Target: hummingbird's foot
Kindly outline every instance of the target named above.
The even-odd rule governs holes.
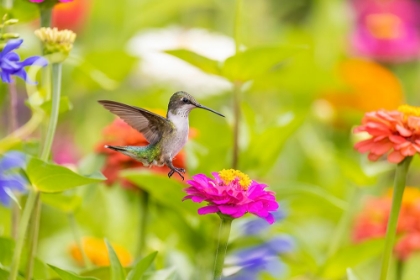
[[[171,178],[172,175],[176,172],[182,179],[183,180],[184,180],[184,176],[180,173],[185,173],[185,169],[179,168],[174,168],[168,173],[168,177]]]

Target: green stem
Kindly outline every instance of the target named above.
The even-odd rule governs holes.
[[[143,255],[145,246],[146,235],[147,223],[149,212],[149,203],[150,195],[147,191],[143,191],[140,195],[141,195],[140,208],[140,225],[139,234],[140,236],[138,245],[137,256],[139,257]]]
[[[241,83],[238,81],[233,83],[233,109],[234,113],[233,128],[233,148],[232,169],[238,169],[239,153],[239,134],[240,112],[240,103]],[[240,51],[240,32],[241,24],[242,4],[242,0],[236,0],[235,5],[235,12],[234,29],[235,51],[236,56]]]
[[[81,238],[79,233],[76,219],[74,213],[72,213],[72,212],[68,214],[69,223],[72,230],[73,235],[76,243],[82,255],[84,265],[88,270],[92,268],[93,266],[90,260],[87,256],[82,243]]]
[[[41,27],[49,27],[51,26],[52,12],[52,7],[42,7],[41,5],[40,10],[40,15],[41,23],[40,21]]]
[[[41,160],[47,161],[50,154],[53,141],[58,120],[61,89],[62,63],[53,63],[52,66],[52,105],[50,118],[47,132],[43,148],[41,155]],[[40,216],[40,208],[42,207],[40,199],[40,195],[37,195],[36,200],[37,210],[33,213],[33,217],[32,221],[33,225],[31,228],[31,244],[28,257],[26,279],[31,279],[32,275],[33,266],[34,260],[36,253],[38,241],[39,224]]]
[[[402,260],[397,260],[396,267],[396,275],[395,279],[397,280],[401,280],[403,279],[404,263]]]
[[[239,159],[239,134],[240,112],[240,100],[241,86],[239,82],[235,82],[233,85],[233,112],[234,116],[233,129],[233,153],[232,168],[234,169],[238,169]]]
[[[348,205],[341,217],[337,227],[335,229],[327,250],[327,259],[331,258],[338,250],[347,232],[352,220],[354,213],[353,205],[358,201],[359,195],[359,188],[355,188],[351,193]]]
[[[221,218],[221,222],[219,230],[218,242],[216,254],[215,258],[214,275],[213,280],[217,280],[221,279],[227,247],[228,242],[233,218],[229,216],[221,214],[219,214],[220,218]]]
[[[16,280],[18,275],[18,271],[20,260],[25,238],[27,228],[32,211],[35,205],[36,199],[36,192],[32,191],[29,193],[27,201],[25,205],[21,220],[19,226],[18,236],[12,260],[9,277],[9,280]]]
[[[11,220],[11,235],[14,240],[17,240],[19,224],[20,216],[20,211],[18,203],[14,203],[12,204],[11,215],[12,215]],[[17,197],[18,201],[20,200],[19,197]]]
[[[41,159],[45,161],[48,160],[50,153],[55,132],[57,123],[58,122],[59,108],[61,91],[62,63],[53,63],[52,66],[52,106],[50,119],[48,129],[45,140],[43,148],[41,155]]]
[[[38,235],[39,235],[40,213],[41,209],[40,192],[36,191],[35,206],[34,210],[32,213],[32,221],[31,221],[29,233],[30,233],[29,239],[30,243],[29,242],[28,260],[26,270],[26,275],[25,279],[27,280],[31,280],[32,278],[34,262],[33,261],[36,255]]]
[[[393,249],[395,238],[399,214],[402,202],[403,195],[406,184],[406,178],[409,166],[413,157],[408,157],[404,160],[398,164],[396,171],[394,185],[392,204],[390,216],[387,227],[385,242],[385,248],[384,250],[381,268],[380,280],[386,280],[388,273],[390,260]]]

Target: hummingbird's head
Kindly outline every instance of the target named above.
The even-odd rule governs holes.
[[[223,117],[225,116],[211,109],[200,104],[196,101],[194,97],[187,93],[182,91],[177,91],[179,92],[174,93],[171,98],[169,102],[168,109],[168,114],[187,116],[192,109],[197,108],[205,109]]]

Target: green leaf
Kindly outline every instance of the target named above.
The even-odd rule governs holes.
[[[81,196],[74,193],[69,194],[67,193],[44,193],[41,197],[43,203],[60,210],[63,212],[68,213],[72,212],[81,205],[82,201],[82,197]]]
[[[59,110],[59,114],[63,113],[72,109],[72,105],[69,100],[67,96],[62,96],[60,99]],[[50,100],[41,105],[41,108],[49,115],[50,115],[52,106],[52,101]]]
[[[362,243],[356,244],[341,248],[338,252],[329,259],[327,261],[322,271],[322,278],[329,279],[336,279],[345,277],[346,273],[346,269],[349,267],[355,267],[364,263],[377,257],[383,252],[384,239],[374,239]]]
[[[232,81],[240,81],[244,82],[261,76],[267,73],[286,59],[299,52],[305,49],[301,47],[269,46],[259,46],[261,47],[251,48],[227,59],[222,68],[222,75]]]
[[[0,237],[0,264],[4,265],[5,266],[10,264],[12,259],[14,247],[14,241],[11,239],[3,237]]]
[[[186,195],[183,190],[186,186],[173,178],[169,178],[166,176],[161,175],[152,173],[150,171],[142,170],[135,171],[133,170],[129,170],[121,173],[122,177],[126,178],[142,189],[147,190],[152,197],[164,205],[169,207],[182,213],[187,213],[191,214],[196,215],[197,211],[197,206],[192,203],[188,201],[182,202],[183,197]],[[174,176],[178,176],[175,173]]]
[[[108,241],[109,240],[105,240],[108,251],[111,267],[110,266],[111,276],[111,280],[125,280],[126,274],[125,276],[125,271],[120,262],[112,246]]]
[[[104,180],[106,178],[101,174],[99,173],[88,176],[83,176],[76,173],[65,167],[59,165],[48,163],[36,158],[32,158],[27,165],[26,172],[33,186],[40,191],[50,193],[58,192],[74,188],[80,186],[99,182]]]
[[[48,266],[52,268],[59,276],[62,280],[100,280],[97,278],[91,277],[87,277],[79,276],[72,272],[66,271],[52,265],[48,264]]]
[[[168,50],[164,52],[174,56],[198,68],[204,72],[210,74],[217,75],[221,76],[220,62],[213,60],[186,49],[177,49],[173,50]]]
[[[144,273],[149,267],[153,262],[156,257],[157,253],[158,252],[153,252],[138,262],[133,268],[128,275],[127,280],[140,280]]]
[[[111,280],[110,275],[110,267],[106,266],[104,267],[98,267],[91,270],[81,272],[81,275],[86,276],[88,276],[96,278],[103,280]]]

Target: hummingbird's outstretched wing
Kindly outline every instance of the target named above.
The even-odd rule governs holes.
[[[172,130],[172,126],[169,120],[161,116],[144,109],[136,107],[113,101],[105,100],[99,100],[98,102],[111,112],[115,114],[125,121],[129,125],[142,133],[150,144],[153,144],[157,142],[161,139],[164,129]]]

